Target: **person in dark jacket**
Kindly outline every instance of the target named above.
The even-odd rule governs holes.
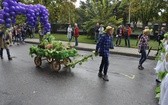
[[[102,60],[100,65],[99,70],[98,76],[101,77],[103,77],[103,80],[108,81],[109,81],[107,73],[109,64],[109,58],[108,60],[109,56],[109,51],[111,44],[111,36],[113,33],[113,28],[111,26],[107,26],[105,32],[103,36],[101,36],[96,46],[96,53],[99,53],[100,56],[102,56]],[[103,76],[102,72],[103,70],[104,74]]]
[[[99,30],[100,26],[98,22],[94,28],[95,36],[95,42],[97,42],[99,38],[98,35],[99,37]]]
[[[123,31],[122,29],[122,25],[120,25],[117,30],[117,33],[116,38],[117,38],[116,42],[116,46],[120,46],[121,42],[122,35]]]

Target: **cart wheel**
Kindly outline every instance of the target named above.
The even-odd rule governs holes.
[[[71,59],[69,58],[65,58],[64,60],[63,58],[63,63],[65,66],[66,68],[67,66],[68,65],[66,64],[71,63]]]
[[[37,67],[40,67],[42,63],[41,57],[37,57],[37,55],[34,59],[34,62]]]
[[[51,63],[53,59],[51,58],[47,58],[47,60],[50,64]]]
[[[60,61],[58,61],[54,60],[53,62],[52,60],[51,66],[53,71],[57,71],[58,72],[61,68],[61,66]]]

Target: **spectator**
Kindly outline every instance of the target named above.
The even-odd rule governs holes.
[[[139,61],[138,69],[141,70],[145,69],[144,68],[142,65],[146,59],[147,57],[146,51],[148,47],[148,35],[150,34],[150,30],[149,29],[145,29],[144,31],[143,29],[143,34],[140,39],[139,44],[139,53],[141,53],[141,57]]]
[[[124,26],[123,32],[125,40],[125,45],[126,47],[130,47],[130,35],[132,34],[132,30],[128,24],[127,24],[125,28]]]
[[[17,28],[16,41],[18,46],[20,42],[21,43],[22,40],[21,35],[22,37],[21,27],[19,25]]]
[[[21,28],[21,33],[22,41],[24,44],[24,40],[26,39],[26,27],[24,23]]]
[[[102,36],[104,32],[104,28],[102,24],[101,23],[99,30],[98,28],[99,34],[98,39]]]
[[[13,28],[12,34],[13,44],[15,44],[16,40],[17,31],[17,27],[15,25]]]
[[[110,49],[114,49],[113,38],[114,38],[114,34],[113,32],[112,35],[110,36],[111,42],[110,40],[111,45],[110,43]],[[112,29],[113,31],[114,32],[114,28]]]
[[[122,25],[120,25],[117,30],[117,33],[116,38],[117,38],[116,42],[116,46],[120,46],[121,42],[122,35],[123,31],[122,33],[123,29],[122,31]]]
[[[5,48],[7,53],[8,59],[8,60],[12,60],[12,57],[11,59],[9,48],[8,49],[10,42],[10,35],[12,34],[11,31],[7,30],[6,30],[5,34],[4,32],[1,28],[0,30],[0,46],[1,50],[0,51],[0,56],[2,60],[3,58],[3,49]]]
[[[95,33],[95,42],[99,41],[98,40],[99,32],[99,27],[100,29],[99,23],[97,23],[94,29]]]
[[[71,25],[69,25],[67,31],[67,37],[69,42],[71,42],[72,38],[72,30],[73,32]]]
[[[164,39],[165,30],[163,26],[160,30],[157,31],[159,31],[157,36],[157,40],[159,44],[159,46],[162,42],[160,41]]]
[[[44,34],[44,32],[40,29],[38,33],[39,33],[39,41],[41,44]]]
[[[107,74],[109,63],[109,58],[108,60],[109,54],[109,49],[111,45],[111,39],[110,37],[113,33],[113,28],[111,26],[107,26],[104,34],[100,39],[97,44],[96,47],[96,53],[100,53],[98,54],[103,57],[102,58],[101,64],[99,68],[99,71],[98,76],[100,77],[104,77],[102,78],[106,81],[109,81]],[[102,70],[104,73],[104,75],[102,74]],[[104,72],[103,70],[104,69]]]
[[[79,29],[77,23],[75,23],[74,32],[75,44],[75,46],[78,46],[78,41],[79,33]]]

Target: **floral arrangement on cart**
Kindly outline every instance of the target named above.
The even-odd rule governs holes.
[[[92,54],[84,56],[79,54],[77,50],[68,44],[69,45],[62,45],[64,44],[60,41],[56,41],[54,36],[50,35],[45,35],[41,43],[40,44],[36,46],[34,45],[30,47],[30,54],[33,58],[34,56],[34,62],[37,67],[40,67],[42,65],[42,61],[45,60],[47,60],[50,64],[51,69],[55,71],[59,71],[61,68],[62,63],[65,67],[71,67],[73,68],[77,65],[75,64],[80,64],[80,65],[84,62],[88,61],[89,58],[91,58],[93,59],[94,54],[95,56],[94,51]],[[77,57],[79,58],[80,56],[80,59],[77,59]],[[73,62],[72,60],[73,57]]]

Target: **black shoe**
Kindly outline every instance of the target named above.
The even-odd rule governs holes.
[[[4,59],[2,56],[1,59]]]
[[[156,79],[157,84],[158,83],[160,83],[162,82],[158,79]]]
[[[103,78],[104,81],[109,81],[108,76],[106,75],[104,75]]]
[[[140,70],[143,70],[145,68],[141,66],[138,66],[139,71]]]
[[[9,61],[13,59],[11,57],[7,59],[9,60]]]
[[[101,77],[99,78],[103,77],[103,74],[102,73],[98,73],[98,77]]]

